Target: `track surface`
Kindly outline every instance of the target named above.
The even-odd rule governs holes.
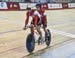
[[[48,18],[47,16],[48,22],[48,27],[51,31],[52,35],[51,47],[48,48],[47,49],[45,44],[38,46],[37,43],[35,49],[34,54],[30,55],[29,54],[26,49],[25,44],[26,46],[25,42],[26,44],[26,36],[28,35],[29,31],[29,29],[25,31],[26,30],[22,30],[23,26],[24,26],[24,22],[25,16],[26,11],[6,11],[0,12],[0,58],[75,58],[75,9],[69,9],[65,10],[50,10],[46,11]]]

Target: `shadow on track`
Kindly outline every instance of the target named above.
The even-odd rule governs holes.
[[[69,39],[65,41],[55,44],[51,46],[45,48],[37,51],[31,54],[26,55],[21,57],[22,58],[31,58],[35,56],[37,56],[46,52],[50,49],[51,49],[56,46],[59,45],[60,45],[69,41],[74,40],[75,40],[74,38],[70,38],[72,39]]]

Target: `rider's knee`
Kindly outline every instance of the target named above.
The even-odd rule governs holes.
[[[41,28],[37,28],[37,31],[40,35],[42,33],[40,29]]]

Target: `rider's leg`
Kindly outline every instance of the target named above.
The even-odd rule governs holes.
[[[43,27],[44,32],[46,33],[47,31],[46,27]]]
[[[42,39],[42,33],[40,27],[41,26],[37,26],[36,28],[38,33],[39,33],[39,34]]]
[[[42,33],[40,27],[41,26],[37,26],[36,28],[38,33],[39,33],[40,36],[38,40],[38,46],[41,42],[42,44]]]
[[[43,28],[43,29],[46,34],[47,30],[46,28],[47,26],[47,19],[45,15],[44,15],[42,19],[44,20],[42,20]]]

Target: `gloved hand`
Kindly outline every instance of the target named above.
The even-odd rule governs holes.
[[[28,29],[26,28],[26,26],[27,28],[26,24],[23,29],[24,30]]]

